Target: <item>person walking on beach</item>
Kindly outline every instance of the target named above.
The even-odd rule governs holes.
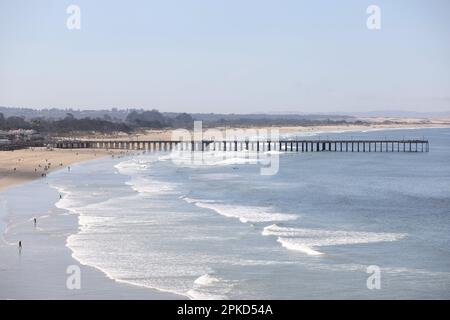
[[[34,226],[35,228],[37,224],[37,220],[35,217],[34,219]]]
[[[62,195],[60,193],[59,198],[62,199]]]
[[[19,253],[21,253],[22,249],[22,243],[23,242],[19,241]]]

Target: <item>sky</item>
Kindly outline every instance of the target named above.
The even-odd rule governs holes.
[[[251,113],[260,112],[361,112],[377,110],[450,111],[450,0],[346,0],[334,1],[314,0],[197,0],[121,1],[107,0],[0,0],[0,106],[43,108],[53,107],[85,109],[122,108],[140,108],[179,112]],[[368,30],[366,23],[369,16],[366,11],[368,5],[377,5],[381,11],[380,30]],[[67,6],[78,5],[81,13],[81,29],[67,29]]]

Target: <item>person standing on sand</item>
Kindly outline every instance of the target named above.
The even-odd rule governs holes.
[[[19,253],[21,253],[22,249],[22,243],[23,242],[19,241]]]
[[[34,226],[35,228],[37,224],[37,220],[35,217],[34,219]]]

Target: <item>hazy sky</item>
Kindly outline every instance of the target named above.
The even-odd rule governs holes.
[[[450,0],[371,0],[309,1],[293,0],[172,0],[147,1],[75,0],[70,1],[28,0],[0,0],[0,105],[31,107],[65,107],[97,109],[108,107],[132,107],[155,108],[163,111],[210,112],[311,112],[389,110],[450,111]],[[69,30],[66,26],[67,8],[72,3],[81,8],[81,30]],[[366,9],[371,3],[381,7],[381,30],[368,30]]]

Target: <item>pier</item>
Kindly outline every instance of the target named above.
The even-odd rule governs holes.
[[[11,151],[29,148],[38,147],[44,147],[44,143],[40,142],[19,142],[21,143],[16,143],[0,144],[0,151]]]
[[[140,141],[102,140],[63,140],[51,143],[50,146],[54,148],[69,149],[114,149],[131,150],[164,151],[244,151],[263,152],[272,151],[295,152],[429,152],[429,144],[428,140],[281,140],[277,141],[263,140],[235,140],[231,141],[227,140],[219,141],[214,140],[188,141]]]

